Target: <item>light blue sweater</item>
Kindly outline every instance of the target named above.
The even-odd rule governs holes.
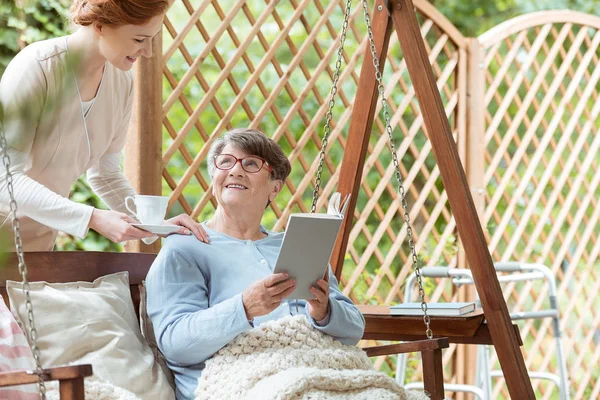
[[[283,233],[268,233],[267,237],[256,241],[235,239],[205,227],[210,239],[209,245],[199,241],[193,236],[173,235],[167,238],[147,277],[147,310],[152,322],[159,347],[175,375],[178,400],[193,399],[197,381],[204,367],[204,362],[238,335],[252,328],[246,317],[242,301],[242,292],[252,283],[272,274],[283,239]],[[346,344],[355,345],[362,336],[364,329],[364,318],[351,301],[339,291],[337,279],[329,270],[330,294],[330,313],[323,326],[319,326],[308,314],[305,300],[298,301],[298,313],[305,315],[317,329],[332,336]],[[255,318],[254,325],[296,313],[296,301],[284,302],[268,315]]]

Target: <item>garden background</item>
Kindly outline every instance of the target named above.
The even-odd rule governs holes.
[[[577,375],[579,371],[592,379],[591,385],[578,381],[578,392],[589,398],[600,375],[600,371],[594,369],[600,342],[600,333],[597,328],[597,313],[584,314],[586,307],[597,310],[600,306],[599,300],[586,300],[598,287],[596,275],[600,265],[588,255],[597,253],[598,235],[582,247],[588,263],[576,255],[575,268],[569,266],[578,250],[569,249],[568,254],[557,254],[563,238],[572,238],[571,218],[560,225],[557,242],[544,241],[544,235],[554,236],[549,227],[544,226],[541,236],[530,243],[524,239],[534,231],[534,226],[521,227],[528,220],[516,217],[529,209],[528,199],[535,198],[537,183],[545,173],[543,166],[536,169],[521,201],[516,203],[515,219],[503,227],[499,220],[507,213],[511,194],[521,183],[511,178],[503,188],[498,179],[506,169],[510,160],[505,156],[498,166],[500,175],[495,174],[486,187],[486,195],[490,200],[498,193],[509,193],[493,209],[494,214],[487,219],[484,228],[489,235],[499,239],[493,244],[494,260],[509,257],[513,259],[530,251],[529,259],[560,263],[554,270],[562,284],[561,310],[572,310],[563,317],[567,328],[572,331],[570,345],[574,350],[569,356],[574,367],[571,374]],[[34,41],[65,34],[69,30],[66,21],[68,0],[44,0],[33,2],[2,2],[0,9],[0,73],[19,49]],[[454,1],[432,1],[439,12],[451,21],[464,36],[475,37],[504,21],[528,12],[552,9],[569,9],[593,14],[600,5],[599,1]],[[362,303],[389,303],[397,300],[398,292],[391,289],[396,283],[386,275],[392,276],[397,283],[403,281],[399,268],[395,263],[383,274],[380,259],[405,251],[406,247],[393,250],[393,233],[380,238],[379,249],[373,250],[368,234],[360,233],[348,259],[364,258],[365,269],[344,269],[343,284],[351,289],[353,300]],[[449,233],[440,247],[439,236],[428,238],[418,253],[423,264],[453,265],[460,246]],[[195,182],[185,188],[170,211],[171,215],[199,208],[198,218],[202,220],[214,209],[203,188]],[[545,351],[548,343],[542,343],[549,330],[538,323],[522,330],[526,348],[535,353],[529,356],[533,363],[547,364],[553,353]],[[83,241],[61,233],[57,245],[57,250],[121,250],[121,246],[91,232]],[[303,180],[305,172],[302,163],[309,164],[318,156],[318,141],[309,141],[302,150],[302,158],[287,136],[279,141],[286,152],[294,156],[294,171],[290,181],[296,184]],[[375,211],[366,220],[363,232],[377,233],[384,226],[387,232],[399,232],[402,228],[401,219],[395,218],[386,227],[381,216],[393,202],[393,197],[384,192],[378,202],[380,217]],[[254,87],[245,100],[246,104],[228,118],[227,125],[242,126],[248,123],[247,110],[259,110],[263,106],[264,96]],[[551,222],[562,213],[569,188],[558,193],[559,199],[544,210],[549,197],[543,197],[533,208],[534,217],[543,222],[547,211]],[[540,304],[539,291],[516,285],[508,297],[509,306]],[[434,232],[453,231],[448,211],[444,209],[442,218],[431,218],[421,215],[414,221],[417,233],[430,223],[435,225]],[[173,182],[180,182],[189,167],[181,153],[174,152],[164,170]],[[103,207],[83,178],[73,185],[71,199],[98,207]],[[173,101],[167,115],[168,124],[176,131],[188,122],[189,114],[182,105]],[[188,70],[188,64],[182,55],[176,52],[166,64],[175,81],[180,82]],[[201,125],[211,132],[223,120],[216,110],[207,106],[200,118]],[[212,83],[222,70],[210,54],[201,66],[202,77]],[[170,24],[180,30],[190,16],[181,5],[176,4],[169,14]],[[598,199],[600,195],[598,188],[592,184],[595,171],[592,167],[585,172],[583,193],[588,188],[587,196]],[[185,141],[185,148],[193,157],[200,152],[204,142],[199,135],[189,135]],[[410,184],[415,191],[409,193],[409,204],[414,204],[418,194],[427,184],[427,178],[419,173]],[[233,104],[237,94],[226,85],[222,85],[217,96],[218,102],[224,105]],[[304,101],[301,110],[306,116],[316,116],[320,106],[311,93]],[[203,90],[191,85],[183,91],[193,108],[203,99]],[[286,128],[286,134],[298,139],[306,127],[300,118],[294,118]],[[316,52],[307,52],[302,59],[311,77],[321,61]],[[365,186],[375,191],[383,176],[373,167],[365,176]],[[276,59],[284,68],[296,56],[285,46],[277,50]],[[276,87],[281,77],[269,68],[261,77],[264,87]],[[226,58],[236,53],[235,44],[225,37],[219,43],[219,51]],[[318,76],[318,91],[324,98],[331,84],[330,75],[323,73]],[[200,53],[205,43],[196,31],[196,39],[185,43],[192,55]],[[248,56],[256,66],[265,50],[255,43],[249,48]],[[289,110],[293,100],[284,92],[276,98],[276,109]],[[282,20],[288,20],[294,11],[290,3],[282,2],[276,7]],[[327,157],[335,165],[340,165],[342,147],[332,144]],[[259,126],[268,133],[275,132],[278,127],[277,119],[270,115]],[[525,150],[524,164],[519,164],[516,176],[526,175],[528,156],[532,156],[536,150],[532,145]],[[284,190],[274,206],[282,210],[292,199],[291,190]],[[506,150],[512,157],[519,149],[518,142],[523,136],[523,125]],[[291,74],[290,85],[299,92],[307,82],[297,74]],[[408,151],[401,161],[411,172],[418,155]],[[209,32],[220,24],[219,18],[210,19],[210,13],[201,16]],[[262,32],[269,42],[278,34],[276,26],[266,24]],[[289,34],[292,42],[301,42],[307,35],[300,29],[292,29]],[[163,99],[171,99],[173,90],[171,83],[163,78]],[[405,126],[413,127],[417,114],[408,112],[401,116]],[[319,20],[318,9],[308,8],[303,12],[307,21]],[[265,5],[259,1],[248,1],[250,11],[257,16]],[[425,135],[416,135],[413,145],[419,152],[427,144]],[[243,65],[235,66],[233,73],[242,80],[250,74]],[[163,151],[173,143],[173,137],[163,127]],[[369,195],[363,191],[358,196],[359,209],[364,209],[369,202]],[[265,217],[265,226],[272,226],[278,218],[270,208]],[[513,102],[505,112],[509,119],[519,112],[518,102]],[[240,36],[249,30],[247,22],[241,21],[234,29]],[[342,94],[353,94],[353,83],[348,79],[342,86]],[[510,81],[502,81],[497,88],[500,96],[509,91]],[[500,107],[501,98],[490,103],[489,114],[494,116]],[[435,161],[430,154],[424,162],[426,171],[434,171]],[[338,100],[334,112],[336,118],[344,114],[346,107]],[[332,36],[318,38],[324,49],[333,45]],[[509,130],[510,121],[501,121],[496,130],[501,134]],[[389,371],[393,368],[393,361],[377,362],[377,367]],[[389,165],[390,156],[384,150],[378,159],[381,165]],[[439,178],[432,189],[439,198],[444,191]],[[352,54],[357,47],[356,41],[348,40],[345,53]],[[442,52],[439,61],[442,71],[451,58]],[[310,187],[300,194],[301,202],[310,202]],[[594,223],[592,208],[585,210],[584,221]],[[393,93],[392,104],[402,103],[404,93]],[[500,139],[490,140],[490,154],[498,149]],[[428,198],[423,208],[430,210],[436,206],[435,199]],[[170,194],[174,187],[163,179],[163,193]],[[518,88],[518,96],[523,100],[528,91],[526,85]],[[427,281],[427,294],[431,294],[437,289],[433,281]],[[166,50],[174,40],[165,33],[163,46]],[[569,172],[570,182],[577,182],[577,168]],[[500,69],[499,63],[491,62],[490,68],[494,74]],[[548,254],[547,244],[556,246],[546,260],[542,254]],[[592,120],[594,132],[600,129],[600,120]],[[449,94],[442,89],[442,98],[445,104],[449,101]],[[532,43],[538,32],[533,31],[527,37]],[[576,107],[578,99],[576,95],[568,105]],[[590,97],[588,110],[592,110],[595,97]],[[332,20],[333,27],[339,28],[341,20]],[[522,241],[515,232],[525,229]],[[539,64],[543,63],[544,53],[536,57]],[[541,393],[554,398],[552,389]],[[331,177],[330,170],[326,169],[325,183]],[[207,178],[202,164],[198,173]],[[531,119],[536,110],[528,110],[527,115]],[[516,58],[513,65],[518,65],[524,58]],[[569,299],[569,294],[579,295],[579,299]],[[586,343],[595,345],[587,353]],[[560,67],[561,59],[557,58],[554,66]],[[584,237],[584,225],[577,232]],[[224,8],[231,2],[219,1]],[[386,80],[393,73],[386,69]],[[586,148],[594,147],[589,138]],[[586,155],[583,151],[579,163],[583,162]],[[595,67],[591,62],[588,77]],[[581,89],[586,85],[583,78],[580,83]],[[585,43],[581,51],[591,48]],[[335,12],[341,17],[341,6]],[[199,1],[189,1],[195,7]],[[375,135],[371,144],[376,147]],[[530,291],[531,295],[517,296]],[[598,165],[598,157],[591,165]],[[574,202],[582,204],[578,196]],[[451,114],[451,125],[456,122]],[[564,123],[570,122],[566,114]],[[557,130],[556,141],[561,138]],[[528,76],[536,74],[531,69]],[[578,206],[571,202],[569,208]],[[549,147],[545,154],[552,154]],[[570,274],[576,269],[576,277]],[[593,367],[585,371],[585,365]]]

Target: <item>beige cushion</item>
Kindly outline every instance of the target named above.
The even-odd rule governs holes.
[[[79,364],[92,364],[94,375],[132,392],[144,400],[157,399],[165,400],[174,399],[174,394],[160,366],[155,362],[153,353],[141,334],[131,299],[127,271],[102,277],[92,282],[77,282],[54,284],[43,282],[31,283],[31,296],[38,335],[38,344],[44,366],[56,366],[74,363]],[[7,281],[7,286],[12,312],[23,321],[27,321],[25,298],[20,282]]]

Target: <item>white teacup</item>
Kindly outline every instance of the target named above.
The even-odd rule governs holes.
[[[165,216],[168,203],[168,196],[138,195],[134,196],[128,196],[125,200],[125,206],[142,224],[149,225],[161,225],[164,221]],[[129,205],[130,200],[134,203],[136,211],[132,210]]]

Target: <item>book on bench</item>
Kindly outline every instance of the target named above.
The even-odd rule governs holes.
[[[328,213],[294,213],[290,214],[284,235],[282,246],[273,273],[287,272],[291,278],[296,279],[296,288],[286,299],[304,299],[311,300],[314,296],[310,290],[310,286],[317,286],[316,282],[325,276],[348,203],[349,195],[342,202],[340,193],[336,192],[332,195],[328,204]]]
[[[431,316],[459,316],[474,311],[476,307],[474,302],[449,302],[431,303],[427,302],[427,314]],[[423,316],[424,313],[419,302],[412,302],[410,303],[404,303],[390,306],[390,315],[410,315]]]

